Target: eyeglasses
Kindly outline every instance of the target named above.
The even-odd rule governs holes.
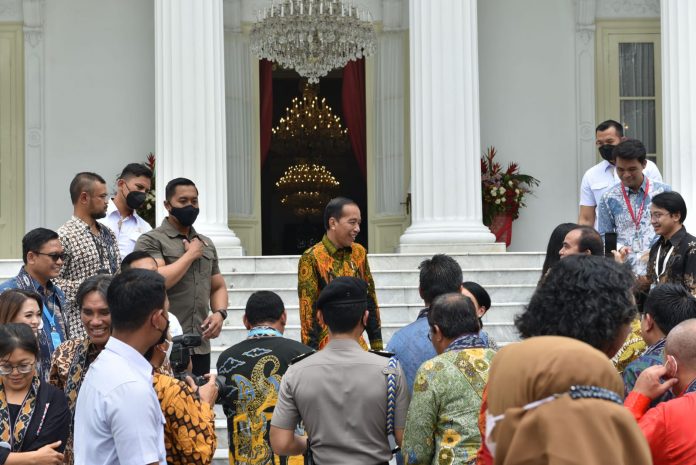
[[[35,364],[36,363],[23,363],[25,364],[14,365],[4,364],[0,364],[0,375],[9,375],[16,369],[19,374],[27,374],[31,372]]]
[[[434,328],[430,327],[428,332],[427,336],[430,341],[432,341],[432,337],[433,329]]]
[[[33,252],[39,255],[44,255],[49,257],[54,261],[52,262],[56,262],[59,260],[65,261],[70,255],[67,253],[43,253],[37,251]]]
[[[653,219],[659,220],[663,217],[669,215],[669,213],[655,212],[651,212],[650,214],[650,218]]]

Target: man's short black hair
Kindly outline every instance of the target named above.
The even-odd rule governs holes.
[[[622,124],[618,122],[610,119],[603,122],[599,124],[596,128],[595,132],[602,132],[607,130],[611,128],[615,129],[618,136],[623,137],[624,133],[624,129]]]
[[[81,309],[83,304],[84,298],[90,293],[95,291],[102,295],[102,296],[106,302],[108,289],[113,279],[113,276],[109,274],[96,274],[98,275],[91,276],[87,278],[79,285],[75,299],[78,309]]]
[[[141,163],[130,163],[124,168],[119,176],[119,180],[120,179],[128,180],[135,177],[144,177],[152,179],[153,173],[151,169],[147,166]]]
[[[132,332],[142,327],[154,311],[164,308],[166,296],[165,282],[163,277],[156,272],[142,269],[130,269],[114,277],[107,293],[107,302],[111,313],[113,330]]]
[[[458,292],[439,295],[433,302],[427,315],[429,325],[433,328],[436,324],[444,336],[450,339],[456,338],[466,334],[478,333],[480,329],[480,325],[473,302],[467,297]]]
[[[194,182],[189,179],[180,177],[173,179],[167,183],[165,190],[165,198],[168,202],[173,198],[176,192],[176,188],[179,186],[192,186],[195,188],[197,193],[198,191],[197,187]]]
[[[367,308],[365,303],[350,303],[346,304],[330,304],[321,309],[324,322],[333,334],[342,334],[349,333],[359,324],[361,324],[361,320]]]
[[[451,293],[460,291],[463,279],[463,274],[460,265],[452,257],[442,254],[436,254],[431,258],[422,261],[419,266],[419,288],[425,303],[432,304],[435,298],[443,294]]]
[[[583,225],[573,229],[580,231],[580,238],[578,243],[579,251],[583,253],[589,250],[591,255],[602,256],[604,255],[604,245],[600,234],[592,227]]]
[[[614,147],[612,154],[615,159],[619,158],[625,160],[638,160],[641,164],[645,163],[647,151],[643,143],[636,139],[628,139],[621,142]]]
[[[560,258],[559,253],[562,247],[564,239],[568,232],[579,226],[574,223],[562,223],[555,227],[549,238],[544,262],[542,268],[542,276],[546,275],[549,269],[559,262]]]
[[[144,251],[133,251],[127,255],[123,259],[121,263],[121,272],[127,271],[127,270],[131,269],[132,264],[136,261],[149,258],[154,261],[156,260],[148,253]]]
[[[59,235],[55,231],[45,228],[39,227],[27,232],[22,239],[22,244],[23,254],[22,256],[24,264],[27,264],[27,258],[28,252],[39,252],[42,246],[46,243],[52,240],[59,239]]]
[[[324,220],[325,229],[328,231],[330,228],[329,223],[329,219],[333,218],[339,221],[343,214],[343,207],[347,205],[357,205],[354,201],[348,198],[344,197],[337,197],[330,200],[327,204],[325,208],[323,220]]]
[[[687,212],[687,207],[683,198],[678,192],[673,191],[669,192],[664,192],[657,195],[652,198],[651,203],[657,207],[666,210],[671,214],[680,214],[679,222],[682,224],[686,218]]]
[[[70,184],[69,188],[71,200],[74,206],[77,202],[82,192],[92,192],[92,187],[95,182],[106,184],[106,182],[103,177],[98,174],[91,172],[81,172],[76,174]]]
[[[659,329],[666,335],[676,326],[683,321],[694,318],[696,318],[696,300],[683,285],[676,283],[667,283],[658,285],[650,291],[643,307],[644,312],[651,315]]]
[[[285,310],[283,302],[279,295],[270,291],[262,290],[252,293],[247,302],[245,308],[245,316],[250,325],[255,325],[266,322],[272,323],[279,320]]]
[[[623,328],[635,319],[636,311],[632,290],[635,280],[629,266],[617,264],[614,260],[603,256],[585,255],[574,255],[565,258],[555,265],[537,288],[525,310],[515,317],[515,325],[522,338],[546,335],[565,336],[585,342],[602,351],[610,349],[614,344]]]

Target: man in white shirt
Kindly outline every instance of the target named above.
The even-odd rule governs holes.
[[[74,421],[74,452],[76,465],[167,465],[164,439],[164,418],[152,382],[152,367],[143,355],[150,347],[165,341],[168,329],[168,301],[166,295],[164,278],[156,272],[139,269],[132,269],[115,276],[108,290],[107,301],[111,314],[112,334],[104,349],[90,366],[84,378],[78,397]]]
[[[98,221],[110,228],[116,236],[121,257],[125,257],[134,250],[135,243],[140,235],[151,230],[151,225],[138,215],[136,210],[144,204],[147,194],[151,188],[153,173],[147,166],[137,163],[131,163],[124,168],[117,181],[115,196],[109,200],[106,216]]]
[[[598,125],[596,129],[596,145],[603,159],[601,162],[586,171],[582,179],[580,194],[580,212],[577,224],[598,228],[596,208],[603,194],[620,181],[615,169],[615,160],[613,154],[614,147],[624,140],[624,128],[619,122],[612,120],[607,120]],[[656,165],[648,159],[643,174],[653,181],[662,182],[662,177]]]

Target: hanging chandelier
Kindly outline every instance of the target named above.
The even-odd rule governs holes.
[[[251,51],[258,57],[277,62],[283,67],[293,69],[312,83],[316,83],[331,70],[345,66],[349,61],[372,55],[376,48],[376,37],[371,14],[341,0],[273,0],[271,6],[259,11],[257,19],[251,30]]]
[[[349,148],[348,129],[343,127],[339,116],[333,114],[332,108],[326,103],[326,99],[318,97],[318,86],[304,83],[302,97],[294,97],[290,107],[286,109],[286,115],[280,118],[279,123],[272,131],[272,137],[274,141],[274,150],[282,155],[293,156],[301,156],[314,159],[318,159],[327,154],[337,154],[345,152]]]
[[[295,215],[302,217],[320,215],[340,184],[325,166],[301,162],[289,167],[280,179],[276,182],[276,186],[281,194],[281,203],[285,208],[290,208]]]

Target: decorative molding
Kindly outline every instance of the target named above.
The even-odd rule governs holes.
[[[597,3],[596,18],[609,19],[646,18],[660,18],[660,0],[599,0]]]
[[[45,77],[44,25],[45,21],[45,0],[23,0],[25,79],[25,212],[25,225],[28,230],[44,225],[46,221],[45,168]]]
[[[257,19],[257,12],[270,6],[272,0],[231,0],[233,1],[239,1],[241,5],[240,9],[242,22],[251,23],[255,22]],[[382,21],[382,0],[343,0],[356,6],[363,8],[371,13],[375,22],[379,22]],[[227,3],[229,0],[225,0],[225,7],[227,7]]]
[[[578,174],[577,178],[576,192],[579,192],[579,178],[589,168],[595,164],[594,127],[596,94],[595,93],[595,14],[598,0],[574,0],[576,22],[575,27],[576,34],[575,39],[575,83],[576,87],[575,96],[576,118],[576,156]]]
[[[22,20],[22,0],[0,0],[0,22],[16,22]]]

